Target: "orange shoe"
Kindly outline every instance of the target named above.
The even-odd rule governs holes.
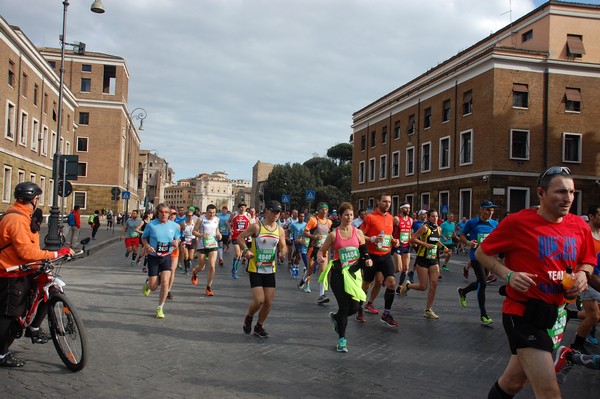
[[[192,284],[196,286],[198,283],[198,277],[196,272],[194,271],[192,271],[192,273],[191,280]]]
[[[210,289],[212,288],[207,287],[205,292],[206,294],[206,296],[214,296],[214,294],[212,290]]]

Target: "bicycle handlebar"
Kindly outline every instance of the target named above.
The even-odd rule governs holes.
[[[83,250],[79,250],[72,255],[66,255],[60,256],[56,258],[50,259],[46,259],[32,262],[7,268],[6,270],[7,272],[20,271],[26,271],[33,270],[34,266],[38,266],[42,267],[45,265],[51,265],[56,262],[64,259],[69,260],[75,258],[75,257],[83,254],[84,252]]]

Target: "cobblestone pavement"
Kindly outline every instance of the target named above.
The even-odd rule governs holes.
[[[90,256],[64,265],[60,273],[67,284],[65,290],[74,301],[84,321],[90,346],[88,366],[80,373],[72,373],[63,366],[52,345],[33,345],[24,339],[16,341],[12,349],[28,362],[22,369],[0,369],[0,387],[5,398],[190,398],[374,398],[391,397],[414,398],[485,398],[489,389],[506,365],[509,352],[500,319],[501,298],[496,294],[500,282],[488,286],[488,313],[496,322],[490,327],[480,326],[475,296],[469,294],[467,310],[458,303],[456,287],[466,285],[461,270],[467,258],[457,255],[451,262],[451,272],[443,272],[434,308],[441,320],[427,320],[423,316],[426,294],[412,291],[404,298],[396,297],[392,311],[400,327],[394,330],[380,322],[378,316],[366,314],[366,324],[359,324],[351,318],[347,331],[349,353],[336,353],[337,334],[332,331],[328,313],[336,310],[335,299],[325,305],[317,305],[318,287],[314,283],[312,295],[300,291],[284,266],[278,271],[275,303],[265,326],[271,336],[263,340],[243,333],[241,327],[251,297],[246,275],[242,272],[239,280],[230,279],[228,266],[217,268],[213,297],[204,297],[205,272],[201,272],[198,286],[192,286],[188,276],[178,271],[173,292],[174,298],[165,305],[166,319],[156,319],[157,293],[144,297],[141,289],[146,276],[124,258],[123,242],[115,242],[111,232],[105,231]],[[572,371],[562,389],[565,398],[594,398],[600,390],[600,376],[592,370],[578,368]],[[568,326],[566,339],[571,342],[576,324]],[[517,397],[532,398],[532,391],[529,387]],[[375,304],[382,311],[384,297],[381,293]],[[230,252],[224,262],[230,264]],[[590,347],[597,354],[600,348]]]

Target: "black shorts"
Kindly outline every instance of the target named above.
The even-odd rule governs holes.
[[[190,250],[195,249],[197,246],[197,239],[195,238],[189,243],[184,242],[185,249]]]
[[[438,259],[429,259],[423,256],[417,256],[415,262],[416,265],[421,267],[428,268],[435,265],[438,265],[439,263]]]
[[[207,255],[211,252],[214,252],[218,250],[218,248],[199,248],[197,251],[202,254]]]
[[[525,318],[515,315],[503,313],[503,325],[508,338],[510,349],[512,354],[517,354],[517,349],[522,348],[533,348],[549,352],[552,352],[553,348],[553,342],[547,331],[548,330],[538,328],[529,323]]]
[[[161,272],[166,271],[171,271],[171,256],[158,256],[148,255],[148,277],[158,276]]]
[[[274,288],[276,287],[275,273],[271,273],[267,274],[252,272],[248,272],[250,283],[251,288],[259,287]]]
[[[316,260],[317,258],[318,251],[320,250],[320,247],[313,247],[312,250],[310,258],[313,260]]]
[[[35,282],[32,274],[14,278],[0,278],[0,315],[11,317],[15,317],[23,316],[27,309],[29,295],[31,290],[35,290]]]
[[[373,262],[373,267],[365,267],[363,270],[363,280],[367,282],[373,282],[377,272],[381,272],[385,280],[389,276],[393,276],[396,271],[396,267],[391,254],[388,254],[381,256],[371,254],[370,256]]]
[[[225,245],[229,245],[230,243],[230,235],[222,235],[221,238],[220,242]]]
[[[405,246],[403,247],[398,247],[394,249],[394,251],[395,253],[400,255],[409,254],[410,252],[410,246]]]

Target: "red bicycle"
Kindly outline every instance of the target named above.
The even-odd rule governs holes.
[[[48,302],[48,324],[53,343],[60,358],[67,368],[75,372],[82,370],[85,366],[87,361],[87,341],[82,320],[70,299],[65,294],[63,288],[66,284],[60,279],[58,273],[63,263],[73,257],[65,256],[54,259],[39,261],[10,268],[6,271],[22,270],[20,271],[35,270],[36,289],[30,295],[25,316],[18,318],[18,327],[16,333],[16,338],[20,338],[33,320],[41,301]],[[83,251],[74,255],[80,255]]]

